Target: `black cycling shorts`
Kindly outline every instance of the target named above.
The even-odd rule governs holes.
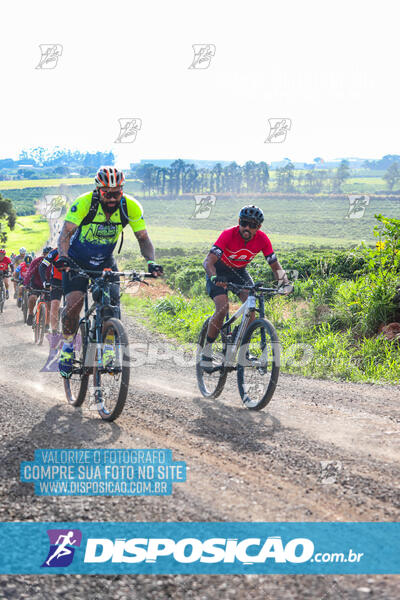
[[[239,285],[253,285],[253,280],[245,268],[239,269],[218,269],[218,266],[216,269],[218,276],[224,276],[227,282],[235,283]],[[227,295],[228,290],[212,282],[209,276],[207,274],[206,279],[206,288],[208,295],[212,298],[223,294]]]
[[[84,294],[86,292],[90,281],[85,277],[81,277],[72,271],[68,272],[63,271],[62,276],[62,293],[66,296],[73,291],[80,291]],[[84,265],[75,260],[76,263],[84,269],[98,272],[98,276],[100,276],[104,268],[110,268],[114,271],[119,271],[115,260],[113,256],[112,256],[96,268]],[[111,303],[114,305],[119,305],[119,300],[120,296],[119,291],[119,276],[116,276],[116,281],[111,284]],[[96,275],[92,275],[91,278],[96,278]]]
[[[50,300],[61,300],[63,292],[62,285],[62,281],[59,279],[51,278],[50,283],[52,287],[50,294]]]

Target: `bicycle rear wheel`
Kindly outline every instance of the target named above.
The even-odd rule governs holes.
[[[27,320],[28,308],[28,295],[26,291],[27,290],[24,290],[22,300],[22,306],[23,318],[25,324]]]
[[[221,335],[213,345],[212,369],[214,369],[212,373],[207,373],[201,365],[201,357],[206,341],[208,326],[210,319],[209,317],[204,323],[198,339],[196,358],[196,373],[199,390],[205,398],[217,398],[221,393],[225,384],[228,372],[224,365],[225,357],[223,350],[223,345]]]
[[[45,302],[40,302],[37,320],[38,333],[37,334],[37,343],[38,345],[42,345],[44,337],[46,323],[47,317],[47,307]]]
[[[247,328],[240,347],[237,374],[237,378],[240,395],[246,407],[251,410],[260,410],[266,406],[272,398],[278,381],[280,362],[280,343],[274,326],[267,319],[256,319]]]
[[[125,329],[121,321],[115,318],[111,318],[103,322],[102,337],[102,362],[99,366],[98,356],[93,371],[94,395],[95,405],[102,419],[106,421],[113,421],[120,416],[125,404],[129,387],[130,371],[130,361],[128,337]],[[108,349],[108,361],[105,365],[105,348]]]
[[[38,343],[40,331],[39,322],[39,316],[40,304],[36,305],[34,313],[32,328],[33,328],[34,342],[36,344]]]
[[[0,291],[0,313],[2,313],[4,308],[5,298],[5,293],[3,288],[1,286]]]
[[[75,358],[73,371],[71,377],[67,379],[64,377],[64,388],[68,402],[70,405],[77,407],[81,406],[85,399],[89,380],[90,368],[85,364],[88,344],[86,330],[84,323],[81,323],[74,339],[74,352]]]

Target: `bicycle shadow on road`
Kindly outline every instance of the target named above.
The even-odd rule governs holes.
[[[232,449],[241,452],[252,452],[257,453],[265,450],[265,439],[273,439],[275,433],[283,429],[280,421],[274,416],[266,411],[260,412],[251,412],[240,407],[233,407],[218,403],[211,403],[201,398],[194,398],[193,402],[202,410],[203,416],[193,420],[189,432],[217,443],[228,443]]]
[[[20,466],[21,462],[34,460],[34,453],[36,449],[94,448],[109,447],[119,439],[122,431],[120,427],[113,423],[111,428],[102,420],[86,418],[89,411],[77,408],[73,410],[63,406],[54,406],[45,413],[44,418],[30,429],[25,430],[24,434],[7,440],[2,449],[2,460],[0,468],[0,476],[4,482],[8,480],[14,483],[8,488],[7,493],[19,496],[34,496],[34,485],[20,482]]]

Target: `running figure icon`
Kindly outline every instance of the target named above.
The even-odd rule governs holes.
[[[78,529],[55,529],[46,531],[49,537],[50,545],[48,555],[41,567],[65,567],[71,564],[74,557],[75,549],[81,545],[82,537],[82,532]]]
[[[77,543],[78,540],[70,539],[74,534],[72,530],[65,535],[60,535],[56,542],[58,546],[56,550],[53,554],[45,563],[49,566],[52,560],[57,557],[61,558],[61,557],[72,553],[71,549],[67,548],[67,544],[72,545]],[[63,542],[59,543],[62,538]]]

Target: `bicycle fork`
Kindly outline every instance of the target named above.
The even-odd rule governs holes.
[[[249,296],[246,302],[247,303],[247,307],[236,335],[235,339],[227,343],[227,346],[225,358],[225,366],[235,369],[237,361],[236,360],[236,356],[240,348],[244,334],[250,322],[251,318],[251,314],[255,311],[256,305],[256,299],[254,295],[249,295]]]

